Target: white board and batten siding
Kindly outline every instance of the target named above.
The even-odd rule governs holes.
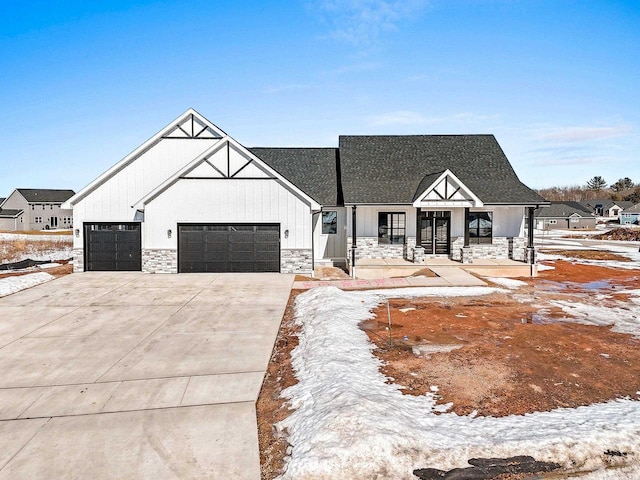
[[[351,233],[348,229],[347,218],[351,211],[350,209],[343,207],[323,207],[323,211],[335,211],[337,214],[337,230],[335,234],[326,234],[322,233],[322,213],[318,212],[314,217],[313,241],[314,249],[314,257],[316,260],[329,259],[346,259],[347,255],[347,236]]]
[[[416,220],[417,210],[414,206],[389,205],[387,206],[357,206],[357,236],[362,237],[378,237],[378,212],[406,213],[406,237],[416,237]],[[514,206],[489,206],[484,208],[472,208],[471,211],[488,211],[493,212],[493,237],[524,237],[524,207]],[[442,207],[441,210],[451,210],[451,237],[464,237],[464,208],[452,208]],[[347,235],[351,236],[351,208],[347,208]],[[439,210],[434,207],[428,210]]]
[[[280,223],[281,249],[310,249],[312,245],[311,218],[309,205],[289,191],[274,179],[198,179],[182,178],[175,183],[145,206],[145,221],[143,225],[144,244],[146,248],[159,249],[177,249],[177,223]],[[174,232],[169,239],[167,230]],[[285,239],[285,230],[289,233]]]
[[[116,173],[74,205],[74,225],[81,230],[80,236],[74,238],[74,248],[82,248],[83,243],[81,227],[84,221],[101,222],[130,222],[135,220],[136,210],[132,206],[161,183],[181,169],[186,164],[219,141],[219,139],[195,140],[162,139],[132,162]]]

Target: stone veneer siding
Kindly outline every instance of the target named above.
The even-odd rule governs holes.
[[[519,261],[526,261],[526,239],[522,237],[494,237],[491,244],[475,244],[471,243],[469,246],[469,253],[472,259],[511,259]],[[462,251],[464,244],[464,237],[457,237],[453,239],[452,246],[451,257],[453,260],[462,261]],[[466,257],[464,262],[469,262]]]
[[[312,249],[281,249],[281,273],[298,274],[313,274],[313,253]]]
[[[74,272],[84,272],[84,249],[72,249],[73,258],[72,263]]]
[[[171,249],[142,249],[142,271],[146,273],[178,273],[177,262],[177,250]]]
[[[513,237],[510,241],[510,258],[517,261],[527,261],[528,256],[527,251],[527,239],[523,237]]]
[[[405,244],[378,244],[378,237],[357,237],[356,260],[361,259],[375,259],[402,258],[406,259],[415,246],[415,237],[407,237]],[[347,237],[347,253],[349,258],[351,258],[352,237]]]

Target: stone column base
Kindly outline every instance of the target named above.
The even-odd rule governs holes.
[[[473,257],[472,250],[468,245],[467,247],[463,247],[460,249],[461,261],[464,264],[472,264],[473,262]]]
[[[535,247],[527,247],[526,250],[526,262],[530,264],[536,264],[537,262]]]
[[[426,262],[424,260],[425,256],[425,252],[423,247],[419,246],[418,247],[414,247],[412,250],[413,254],[412,256],[412,260],[414,263],[423,264]]]

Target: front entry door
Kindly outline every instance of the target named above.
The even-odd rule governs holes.
[[[450,212],[446,211],[431,211],[429,212],[420,212],[420,219],[419,223],[420,235],[420,241],[421,245],[425,250],[425,254],[450,254]]]

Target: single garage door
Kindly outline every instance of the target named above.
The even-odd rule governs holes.
[[[90,271],[141,271],[141,223],[107,223],[101,222],[99,223],[84,223],[85,259],[85,270]]]
[[[178,254],[179,272],[280,272],[280,224],[182,224],[177,226],[179,231],[178,244]]]

